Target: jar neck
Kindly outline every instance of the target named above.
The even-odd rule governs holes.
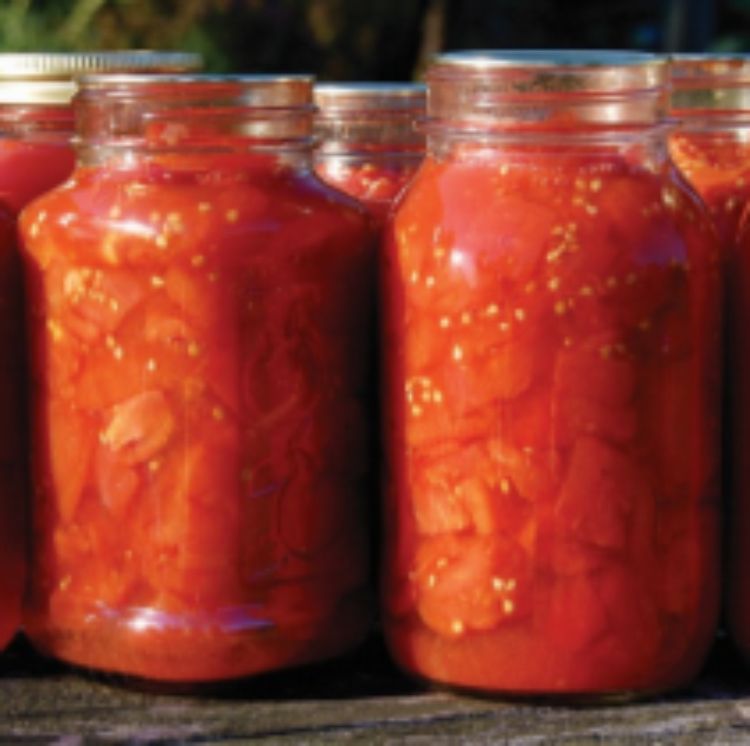
[[[487,135],[531,135],[567,138],[581,134],[610,137],[610,133],[630,134],[658,125],[664,120],[667,104],[666,69],[662,60],[651,55],[632,53],[550,50],[488,53],[476,52],[453,53],[440,56],[427,73],[428,91],[427,122],[431,131],[444,130],[479,137]]]
[[[301,77],[281,78],[198,76],[158,76],[94,76],[84,79],[74,105],[76,117],[76,141],[80,163],[85,165],[109,164],[123,169],[143,160],[179,168],[223,168],[270,165],[309,168],[312,140],[311,80]]]
[[[479,135],[475,132],[459,132],[444,128],[431,128],[427,138],[427,153],[430,158],[442,161],[478,162],[490,160],[494,162],[528,164],[544,161],[555,164],[573,163],[578,164],[618,161],[656,172],[665,167],[669,159],[667,147],[666,125],[656,126],[624,130],[570,131],[563,134],[559,132],[540,132],[496,131]]]
[[[70,105],[56,104],[34,104],[0,103],[0,136],[33,141],[56,142],[67,144],[72,140],[75,126],[73,112]]]
[[[418,155],[424,152],[424,133],[418,125],[418,120],[424,117],[424,112],[404,111],[380,111],[364,112],[321,112],[316,116],[315,131],[318,153],[337,155],[361,155],[396,154]]]

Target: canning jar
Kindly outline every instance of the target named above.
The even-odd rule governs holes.
[[[121,69],[188,68],[197,66],[200,58],[194,54],[109,52],[105,53],[37,54],[0,54],[0,310],[0,347],[4,350],[0,364],[0,576],[0,649],[19,627],[25,561],[24,524],[28,487],[27,450],[27,410],[23,307],[19,258],[15,242],[15,216],[29,201],[65,180],[72,171],[74,160],[72,144],[73,122],[70,100],[74,89],[73,76],[82,71],[94,69]]]
[[[392,204],[416,171],[424,153],[424,136],[418,125],[424,115],[425,90],[423,85],[404,83],[320,83],[315,86],[314,97],[317,108],[316,131],[319,142],[315,152],[315,169],[322,179],[363,202],[379,224],[383,222]]]
[[[669,150],[674,161],[707,205],[725,246],[730,247],[736,236],[743,210],[750,198],[750,58],[737,55],[686,55],[672,56],[669,66],[672,89],[670,111],[675,127],[669,138]]]
[[[747,206],[750,199],[750,59],[745,55],[677,55],[669,62],[672,83],[671,112],[676,126],[670,137],[670,151],[675,162],[708,206],[721,238],[724,264],[725,316],[725,362],[724,431],[726,444],[724,466],[728,513],[726,522],[729,551],[727,607],[729,624],[734,640],[745,656],[750,658],[750,551],[747,546],[750,529],[750,467],[747,462],[746,452],[750,439],[750,392],[746,391],[750,364],[746,349],[748,342],[746,327],[750,314],[746,298],[750,274],[746,255],[750,237],[747,224]]]
[[[373,267],[367,215],[354,201],[320,182],[311,170],[312,84],[308,77],[120,76],[84,76],[77,99],[78,165],[71,179],[24,211],[21,220],[29,279],[33,388],[33,561],[27,628],[33,642],[46,653],[86,667],[163,681],[198,682],[232,678],[325,658],[354,646],[368,625],[364,528],[360,513],[368,468],[363,393],[367,386]]]
[[[75,156],[71,141],[73,134],[73,116],[71,100],[75,90],[75,78],[81,74],[95,72],[173,72],[193,70],[201,66],[201,57],[195,53],[154,51],[54,53],[0,53],[0,200],[17,213],[32,199],[64,181],[73,170]]]
[[[428,69],[427,155],[389,224],[383,268],[384,304],[386,491],[385,625],[389,646],[402,668],[426,679],[487,692],[581,697],[632,696],[683,685],[698,671],[713,637],[717,608],[718,564],[718,248],[705,208],[683,184],[668,158],[661,124],[665,101],[665,69],[659,58],[637,53],[554,51],[446,53]]]

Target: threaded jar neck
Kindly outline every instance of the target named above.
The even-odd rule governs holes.
[[[316,106],[315,131],[320,151],[327,154],[358,154],[371,152],[386,153],[421,153],[424,148],[424,134],[419,126],[425,115],[426,88],[422,85],[405,83],[370,83],[317,84],[314,89],[314,101]]]
[[[556,131],[617,129],[650,127],[663,121],[667,100],[667,65],[660,57],[646,53],[584,50],[527,50],[523,51],[476,51],[449,53],[438,56],[428,71],[427,121],[429,127],[448,129],[458,132],[495,133],[518,131]]]
[[[75,99],[77,140],[83,160],[97,160],[100,154],[138,150],[153,153],[177,152],[308,151],[312,144],[312,77],[303,75],[283,76],[146,75],[93,75],[81,77],[79,91]]]
[[[750,123],[750,55],[732,54],[684,54],[672,56],[669,61],[669,75],[671,88],[670,115],[677,119],[689,119],[704,118],[713,120],[717,119]]]

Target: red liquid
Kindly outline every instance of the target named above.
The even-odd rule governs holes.
[[[379,225],[383,224],[393,203],[413,176],[419,165],[420,157],[416,155],[409,158],[403,158],[388,162],[375,156],[371,159],[349,159],[332,156],[328,158],[322,157],[316,165],[316,171],[321,179],[362,202],[376,219]]]

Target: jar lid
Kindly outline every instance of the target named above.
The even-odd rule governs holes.
[[[75,80],[82,75],[97,72],[152,72],[175,72],[199,69],[202,65],[202,59],[199,54],[187,52],[140,50],[123,50],[64,53],[60,52],[38,53],[0,53],[0,103],[11,104],[41,104],[62,105],[69,104],[76,90]]]
[[[670,109],[677,114],[686,110],[707,110],[715,112],[722,111],[730,113],[750,110],[750,55],[738,54],[678,54],[669,57],[669,69],[671,88]]]
[[[323,114],[334,113],[382,111],[424,111],[426,96],[426,88],[423,84],[390,82],[352,82],[350,83],[320,83],[315,85],[313,94],[315,103]]]

